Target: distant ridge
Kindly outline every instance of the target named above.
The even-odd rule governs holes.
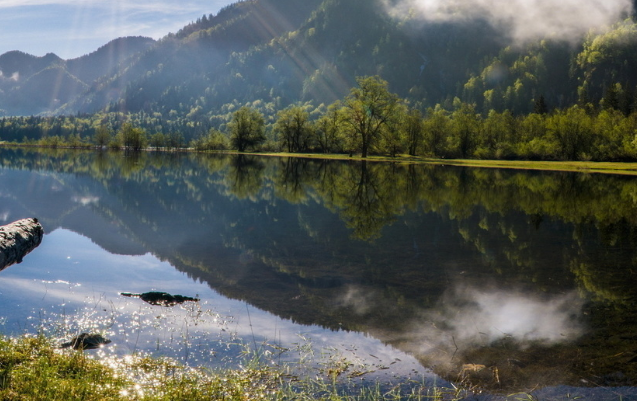
[[[99,78],[117,73],[117,68],[132,56],[139,54],[153,46],[156,42],[152,38],[140,37],[124,37],[113,40],[90,54],[65,61],[53,53],[49,53],[41,57],[34,56],[20,51],[11,51],[0,55],[0,107],[6,114],[13,115],[48,114],[81,95]]]
[[[102,76],[112,73],[117,66],[129,57],[144,51],[156,44],[154,39],[146,37],[137,36],[135,37],[126,37],[118,38],[102,46],[92,53],[77,58],[66,60],[67,68],[70,73],[74,75],[87,84],[92,82]]]

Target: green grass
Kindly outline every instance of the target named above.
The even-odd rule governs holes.
[[[347,381],[349,363],[340,358],[334,358],[333,362],[303,377],[290,373],[289,369],[271,366],[255,352],[249,352],[241,368],[212,370],[187,368],[169,359],[159,359],[139,356],[113,357],[100,360],[92,357],[90,352],[57,349],[52,342],[43,336],[24,336],[17,338],[0,337],[0,399],[5,401],[110,400],[163,400],[167,401],[212,400],[309,400],[342,401],[371,400],[461,400],[468,392],[452,387],[427,387],[417,382],[400,383],[393,388],[383,390],[379,382],[362,386],[359,382]]]
[[[76,352],[70,354],[59,353],[42,337],[24,337],[17,340],[3,338],[0,342],[0,399],[7,400],[85,400],[118,399],[119,390],[130,384],[125,380],[117,376],[115,372],[103,365],[85,357],[82,353]]]

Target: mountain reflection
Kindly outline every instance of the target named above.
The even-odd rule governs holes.
[[[635,385],[637,381],[637,353],[632,344],[637,325],[634,304],[637,297],[637,181],[621,176],[458,168],[439,166],[241,156],[143,153],[139,154],[4,150],[0,161],[1,215],[10,221],[27,215],[39,217],[48,232],[62,226],[87,236],[112,253],[139,254],[149,252],[228,297],[244,300],[259,308],[300,323],[364,332],[413,355],[444,377],[455,380],[461,374],[479,384],[508,391],[530,389],[538,383],[582,385],[581,379],[603,385]],[[484,365],[485,372],[466,374],[463,365]]]

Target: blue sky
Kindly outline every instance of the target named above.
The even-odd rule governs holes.
[[[0,0],[0,54],[13,50],[18,50],[38,56],[52,52],[65,59],[77,57],[91,52],[115,38],[125,36],[146,36],[158,39],[171,32],[175,32],[185,25],[206,14],[215,14],[224,6],[237,0],[187,0],[183,1],[167,0],[153,1],[133,0]]]

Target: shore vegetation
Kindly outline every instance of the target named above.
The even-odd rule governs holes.
[[[370,382],[363,385],[355,384],[353,378],[363,376],[365,372],[349,371],[353,364],[342,358],[330,358],[330,364],[319,367],[312,375],[299,376],[291,372],[290,368],[268,366],[268,362],[259,352],[247,350],[244,356],[245,360],[237,368],[211,369],[185,367],[172,360],[132,355],[124,357],[98,358],[86,351],[60,350],[45,336],[25,336],[16,338],[0,337],[0,398],[7,401],[56,401],[79,400],[94,401],[137,400],[144,401],[257,400],[328,400],[333,401],[370,400],[460,400],[470,395],[470,391],[452,386],[426,386],[421,383],[403,383],[391,384]]]

